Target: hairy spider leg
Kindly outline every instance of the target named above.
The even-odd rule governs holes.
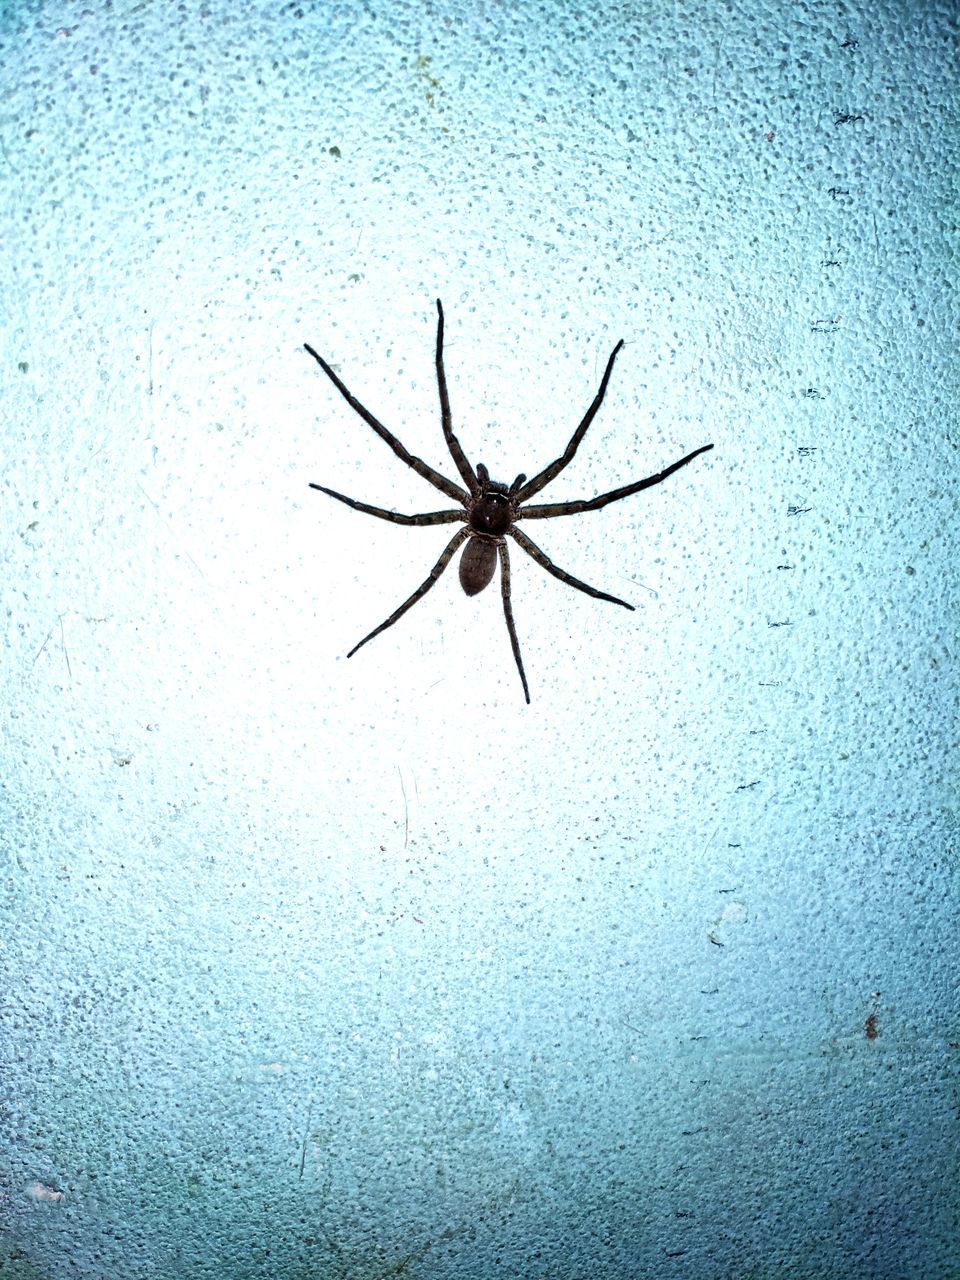
[[[446,510],[437,512],[408,515],[387,510],[358,501],[316,483],[310,482],[310,487],[336,499],[354,509],[394,523],[420,526],[448,523],[468,519],[465,510]]]
[[[382,623],[356,644],[346,656],[351,658],[361,647],[398,621],[435,583],[446,568],[456,551],[469,535],[468,529],[464,528],[457,531],[446,547],[426,579],[407,600]]]
[[[507,532],[529,556],[541,567],[561,581],[595,598],[618,604],[632,611],[636,608],[621,599],[592,587],[556,566],[543,551],[518,529],[512,528]]]
[[[511,604],[509,554],[505,541],[499,541],[498,548],[501,567],[501,593],[506,623],[516,664],[521,680],[527,705],[531,699],[522,661],[519,643],[514,622]]]
[[[517,519],[541,519],[573,514],[599,509],[611,503],[658,484],[701,454],[713,449],[714,445],[710,443],[695,450],[663,470],[640,481],[625,486],[591,499],[539,505],[523,508],[517,514]]]
[[[317,362],[348,404],[388,445],[399,458],[435,487],[458,502],[465,503],[469,495],[459,487],[417,456],[411,454],[405,447],[360,401],[356,399],[325,360],[308,344],[304,344],[306,350]]]
[[[568,444],[562,455],[530,480],[518,491],[517,500],[522,503],[545,487],[564,469],[573,458],[588,429],[600,407],[604,398],[616,357],[624,345],[624,341],[620,339],[609,358],[599,388],[594,399]]]
[[[441,410],[442,428],[445,441],[459,473],[473,495],[480,491],[477,476],[470,464],[457,437],[453,432],[449,399],[443,360],[444,315],[441,301],[437,299],[438,320],[436,350],[436,370]]]

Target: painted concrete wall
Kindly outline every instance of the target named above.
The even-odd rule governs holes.
[[[945,1277],[957,1274],[959,1013],[956,995],[957,453],[956,26],[953,5],[491,3],[89,3],[8,5],[3,16],[2,555],[0,1271],[19,1280],[365,1277]],[[420,584],[452,531],[372,520],[307,487],[310,482],[407,514],[450,507],[355,416],[302,347],[309,341],[412,452],[457,478],[443,444],[433,364],[437,297],[444,299],[453,423],[468,454],[506,482],[560,455],[623,338],[607,398],[576,458],[542,501],[590,497],[646,476],[709,441],[715,449],[646,493],[529,531],[561,568],[637,606],[633,613],[569,589],[514,548],[513,605],[533,700],[525,706],[496,588],[467,600],[453,567],[406,617],[347,662],[345,653]]]

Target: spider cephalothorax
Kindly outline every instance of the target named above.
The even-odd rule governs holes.
[[[463,522],[465,526],[455,533],[425,581],[392,615],[355,645],[348,657],[394,623],[432,587],[462,544],[466,542],[460,565],[460,584],[467,595],[477,594],[491,582],[499,558],[503,607],[511,645],[527,703],[530,698],[511,607],[510,564],[506,538],[511,538],[547,572],[588,595],[633,609],[629,603],[593,588],[556,566],[516,525],[519,520],[542,519],[594,510],[657,484],[714,445],[704,445],[658,473],[595,498],[529,506],[526,501],[548,485],[572,460],[604,397],[615,360],[624,343],[619,342],[610,356],[597,394],[562,455],[530,480],[521,473],[510,486],[491,480],[485,465],[471,466],[453,430],[443,362],[443,310],[439,299],[436,364],[443,433],[449,452],[466,488],[462,488],[409,452],[398,439],[353,396],[327,362],[310,345],[304,345],[351,407],[380,435],[398,457],[440,491],[460,504],[460,508],[408,516],[363,503],[315,483],[310,486],[360,511],[394,523],[419,526]]]
[[[490,479],[486,466],[478,464],[476,470],[478,489],[470,497],[467,504],[467,515],[471,539],[461,557],[459,576],[462,588],[467,595],[472,596],[484,589],[492,579],[496,569],[497,547],[517,516],[516,493],[526,477],[520,474],[510,487]]]

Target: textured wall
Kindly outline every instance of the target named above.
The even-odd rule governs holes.
[[[948,241],[958,101],[954,6],[564,3],[198,4],[11,4],[2,20],[2,556],[0,1272],[20,1280],[321,1278],[944,1277],[959,1275],[955,798],[956,696],[957,240]],[[452,569],[409,615],[347,663],[344,654],[421,582],[451,530],[400,528],[351,511],[307,487],[310,481],[407,513],[449,505],[354,416],[301,346],[309,340],[414,452],[447,471],[432,363],[436,297],[446,303],[449,392],[464,448],[506,481],[557,456],[593,395],[612,345],[625,338],[606,401],[577,458],[543,500],[591,496],[651,473],[705,442],[716,448],[659,486],[599,512],[540,524],[535,537],[561,567],[638,606],[634,614],[569,590],[516,551],[513,600],[534,701],[525,706],[495,589],[467,600]]]

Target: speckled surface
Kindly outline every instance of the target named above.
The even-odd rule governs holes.
[[[629,1279],[646,1277],[941,1279],[958,1275],[957,610],[956,241],[946,231],[956,191],[957,25],[947,4],[652,6],[529,4],[142,4],[12,5],[2,17],[2,736],[0,740],[0,1273],[21,1280]],[[400,623],[347,662],[344,654],[423,580],[450,531],[391,527],[308,489],[310,480],[401,512],[446,506],[351,413],[301,346],[311,342],[414,452],[446,471],[432,361],[436,297],[447,307],[447,372],[456,428],[469,455],[506,481],[557,457],[594,393],[610,348],[626,339],[605,403],[575,461],[543,498],[587,497],[644,476],[710,440],[716,448],[661,486],[602,511],[538,527],[537,539],[563,568],[637,605],[633,614],[574,593],[515,554],[514,606],[534,702],[524,706],[495,589],[468,601],[453,571]]]

